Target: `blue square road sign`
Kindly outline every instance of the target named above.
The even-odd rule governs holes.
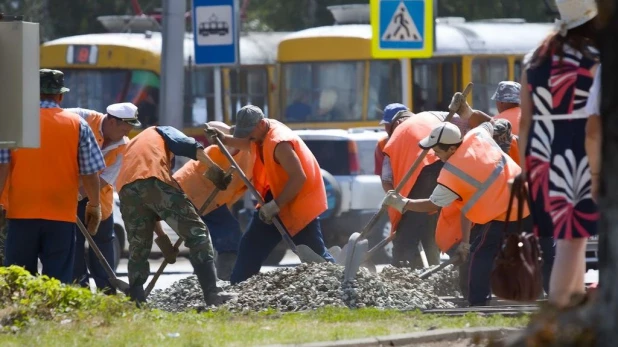
[[[211,65],[215,66],[228,65],[234,65],[239,63],[238,54],[238,8],[236,0],[193,0],[192,11],[193,29],[194,39],[195,65]]]

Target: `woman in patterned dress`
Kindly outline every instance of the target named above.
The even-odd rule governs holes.
[[[594,0],[556,0],[561,17],[558,23],[558,32],[549,36],[533,53],[522,74],[522,84],[521,97],[522,116],[520,123],[521,164],[529,185],[535,233],[539,236],[553,236],[556,241],[556,254],[550,280],[549,301],[558,306],[567,306],[573,294],[585,292],[585,254],[587,238],[597,233],[598,210],[591,196],[591,175],[584,145],[587,114],[584,110],[598,62],[598,54],[594,43],[597,8]]]

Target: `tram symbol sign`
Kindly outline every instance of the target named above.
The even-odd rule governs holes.
[[[237,25],[238,11],[237,0],[193,0],[193,26],[195,58],[195,65],[233,65],[238,63],[238,30]]]
[[[434,27],[433,10],[433,1],[427,0],[371,0],[372,50],[372,56],[376,58],[426,58],[431,57],[433,50]]]

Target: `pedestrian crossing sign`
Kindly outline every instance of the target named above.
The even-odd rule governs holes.
[[[370,0],[372,35],[372,57],[377,58],[428,58],[432,56],[434,47],[433,43],[434,35],[433,0]]]

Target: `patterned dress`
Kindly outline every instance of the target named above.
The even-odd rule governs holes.
[[[552,236],[557,239],[586,238],[597,234],[598,209],[591,197],[591,175],[584,145],[587,116],[584,110],[593,79],[591,68],[597,64],[594,60],[566,46],[561,63],[558,56],[554,55],[539,65],[527,70],[528,87],[533,105],[533,117],[526,155],[527,174],[530,190],[531,206],[535,227],[535,233],[540,236]]]

